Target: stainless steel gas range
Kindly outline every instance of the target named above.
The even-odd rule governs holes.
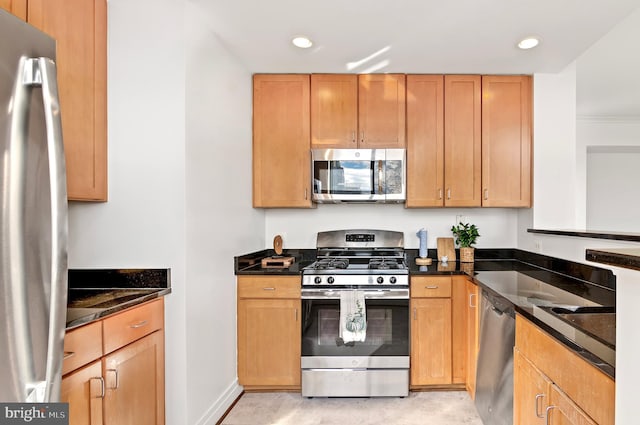
[[[308,397],[318,396],[339,397],[407,396],[409,389],[409,278],[405,258],[403,233],[383,230],[338,230],[317,233],[317,260],[302,271],[302,395]]]

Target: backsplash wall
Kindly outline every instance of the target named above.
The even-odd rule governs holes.
[[[511,248],[517,246],[517,225],[518,209],[482,208],[454,208],[408,209],[402,204],[321,204],[315,209],[265,209],[265,248],[272,247],[273,236],[280,234],[283,238],[283,248],[315,248],[317,231],[348,229],[364,229],[368,228],[400,231],[404,232],[406,248],[418,248],[419,242],[416,232],[423,227],[428,231],[428,248],[436,248],[436,237],[453,237],[450,228],[455,222],[458,215],[478,227],[480,236],[475,246],[479,248]]]

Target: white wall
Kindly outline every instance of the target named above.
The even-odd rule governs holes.
[[[436,237],[453,237],[450,230],[452,225],[456,224],[456,215],[463,215],[466,222],[474,223],[478,227],[480,235],[475,247],[480,248],[497,248],[514,247],[517,239],[517,209],[483,208],[446,208],[424,209],[406,209],[404,205],[384,204],[323,204],[314,209],[275,209],[266,211],[265,239],[267,247],[271,247],[274,235],[283,235],[283,248],[315,248],[317,231],[359,228],[363,229],[370,228],[403,231],[407,248],[419,248],[419,242],[416,232],[424,227],[428,233],[428,248],[436,248]]]
[[[587,194],[586,213],[588,229],[640,233],[640,223],[638,219],[640,215],[640,191],[637,186],[640,181],[640,146],[611,148],[589,147],[587,151]]]
[[[611,269],[616,276],[617,329],[616,334],[616,424],[624,425],[637,423],[637,404],[636,389],[640,376],[637,360],[640,356],[640,341],[637,337],[636,325],[640,319],[640,313],[637,307],[640,302],[640,272],[587,262],[585,258],[585,249],[637,248],[637,243],[597,239],[547,235],[527,233],[526,228],[580,228],[580,222],[586,223],[586,166],[587,146],[600,145],[624,145],[637,144],[638,140],[635,119],[581,117],[577,121],[574,139],[568,131],[567,116],[574,115],[569,121],[576,123],[575,74],[579,74],[581,64],[606,64],[615,76],[615,66],[612,66],[610,53],[614,51],[621,55],[627,55],[628,51],[619,47],[616,28],[583,54],[573,65],[557,75],[535,75],[535,126],[534,159],[534,210],[521,210],[518,214],[517,248]],[[640,35],[640,13],[636,12],[632,18],[636,20],[635,35],[630,40],[637,40]],[[570,210],[575,211],[575,226],[567,226]],[[555,137],[555,129],[560,129],[564,137]],[[628,20],[621,24],[628,30]],[[554,213],[554,205],[558,212],[557,221]],[[559,195],[566,190],[566,198]],[[560,181],[553,176],[557,173]],[[548,115],[547,110],[555,112]],[[558,174],[557,168],[563,169]]]
[[[215,423],[240,391],[236,380],[235,303],[235,278],[233,274],[233,255],[263,247],[264,213],[251,209],[251,96],[250,74],[216,42],[215,34],[200,20],[200,14],[186,0],[110,0],[108,4],[109,24],[108,46],[109,162],[109,201],[105,203],[71,203],[70,208],[70,235],[69,262],[71,268],[108,268],[147,267],[172,268],[172,293],[166,297],[166,424],[171,425]]]
[[[109,0],[108,5],[108,78],[109,203],[72,203],[70,207],[69,264],[71,268],[125,268],[146,267],[171,268],[173,293],[166,298],[166,363],[171,366],[166,369],[167,424],[184,424],[187,400],[185,318],[186,277],[185,266],[185,147],[184,96],[185,84],[183,0]]]
[[[584,227],[584,209],[576,208],[576,204],[582,204],[583,193],[577,190],[577,175],[575,155],[576,151],[575,96],[575,62],[557,74],[535,74],[534,79],[534,140],[533,207],[533,225],[538,228],[575,228]]]
[[[188,286],[186,297],[187,379],[188,384],[187,420],[179,423],[196,424],[215,424],[242,390],[237,383],[236,352],[236,288],[232,256],[263,248],[264,212],[251,208],[251,119],[252,111],[251,74],[223,46],[197,6],[187,2],[185,21],[187,36],[186,80],[186,195],[187,212],[186,279]]]

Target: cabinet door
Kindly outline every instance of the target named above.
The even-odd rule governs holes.
[[[490,207],[531,207],[531,76],[482,76],[483,99],[482,104],[482,205]]]
[[[101,361],[97,361],[62,378],[61,389],[61,401],[69,404],[69,425],[100,425],[103,423],[102,419],[104,388],[104,382],[102,376]]]
[[[311,207],[310,176],[310,101],[309,97],[310,89],[309,75],[254,75],[253,110],[253,207]]]
[[[358,122],[357,109],[358,89],[357,76],[353,74],[311,74],[311,148],[357,148],[357,138]]]
[[[443,115],[444,108],[443,97],[443,75],[408,75],[406,79],[407,91],[406,107],[407,137],[407,192],[406,207],[438,207],[443,206],[444,184],[444,148]]]
[[[550,405],[547,410],[548,419],[546,423],[550,425],[597,425],[597,423],[593,420],[583,411],[555,385],[551,385],[550,396]]]
[[[445,298],[411,298],[412,315],[411,328],[411,366],[410,370],[412,386],[447,384],[452,383],[451,299]]]
[[[465,384],[467,376],[467,300],[467,291],[466,284],[468,280],[465,276],[452,276],[452,295],[451,299],[452,305],[452,384]]]
[[[299,387],[301,370],[300,362],[301,340],[300,310],[301,304],[300,300],[286,299],[240,299],[238,303],[238,369],[239,383],[246,387],[251,386],[276,388],[281,387]]]
[[[27,0],[0,0],[0,8],[10,12],[14,15],[26,21],[27,17]]]
[[[55,38],[57,42],[57,70],[67,171],[67,186],[69,200],[107,200],[107,129],[106,82],[107,72],[106,57],[107,11],[106,0],[28,0],[28,22]]]
[[[444,75],[444,168],[445,206],[460,207],[472,207],[481,205],[481,167],[482,163],[481,152],[481,77],[474,75]]]
[[[405,117],[406,111],[405,96],[405,74],[364,74],[358,76],[358,82],[359,148],[405,148]]]
[[[466,283],[466,291],[467,295],[466,299],[467,315],[467,334],[466,387],[472,398],[475,398],[476,378],[478,346],[479,303],[479,293],[477,285],[468,280]]]
[[[515,349],[514,352],[514,424],[529,424],[533,425],[538,424],[544,425],[546,422],[546,408],[550,402],[550,388],[552,384],[533,364],[529,362],[519,350]]]
[[[105,379],[106,392],[104,402],[104,419],[106,424],[122,424],[163,425],[165,420],[164,401],[164,331],[159,330],[116,351],[103,358],[103,375]]]

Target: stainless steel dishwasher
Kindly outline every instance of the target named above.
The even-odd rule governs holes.
[[[475,404],[478,412],[485,425],[511,425],[513,421],[513,352],[515,341],[515,313],[513,304],[504,298],[493,294],[483,289],[481,298],[480,329],[479,349],[477,363]]]

